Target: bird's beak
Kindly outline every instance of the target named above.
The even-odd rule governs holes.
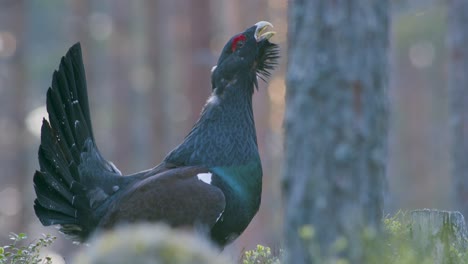
[[[255,33],[254,35],[257,42],[259,42],[266,39],[268,40],[269,39],[274,35],[277,33],[273,31],[269,31],[265,32],[269,26],[270,27],[273,28],[273,26],[270,22],[264,21],[260,21],[255,24],[256,28]]]

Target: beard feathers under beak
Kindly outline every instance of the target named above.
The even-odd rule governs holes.
[[[269,27],[273,28],[273,26],[270,22],[264,21],[260,21],[255,24],[257,27],[254,35],[257,42],[259,42],[265,39],[269,40],[272,37],[277,33],[273,31],[266,31],[268,28]]]

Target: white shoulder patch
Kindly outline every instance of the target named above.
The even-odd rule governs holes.
[[[210,172],[206,173],[201,173],[197,174],[197,178],[202,181],[208,184],[211,184],[211,181],[212,173],[208,173]]]
[[[218,104],[220,99],[219,98],[218,96],[213,94],[213,95],[210,96],[207,102],[207,104]]]

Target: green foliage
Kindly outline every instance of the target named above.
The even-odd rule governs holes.
[[[405,212],[398,212],[395,216],[386,218],[383,221],[383,227],[384,231],[382,236],[368,237],[364,236],[363,239],[365,251],[365,255],[366,263],[373,263],[375,262],[385,264],[422,264],[427,263],[426,259],[432,261],[431,256],[420,256],[411,241],[410,224],[409,218]]]
[[[4,246],[0,246],[0,264],[6,264],[8,263],[13,264],[20,263],[43,264],[51,264],[52,262],[49,257],[41,258],[40,251],[44,248],[49,246],[53,243],[56,238],[50,235],[42,235],[42,238],[37,239],[26,245],[22,245],[28,237],[23,233],[16,234],[12,232],[9,236],[13,243]]]
[[[435,262],[434,257],[431,253],[421,249],[416,245],[411,235],[411,225],[410,218],[406,212],[398,212],[395,216],[385,218],[383,221],[384,235],[370,239],[363,238],[365,246],[365,263],[399,264],[431,264]],[[444,252],[450,261],[447,263],[468,264],[468,259],[465,252],[459,252],[455,247],[451,246],[448,252]]]
[[[259,245],[257,245],[256,249],[250,250],[245,252],[242,258],[242,264],[280,264],[280,257],[273,254],[272,253],[270,248],[265,246]]]
[[[434,259],[432,253],[419,249],[412,238],[411,223],[409,214],[405,212],[398,212],[395,216],[384,218],[381,234],[372,228],[367,228],[362,231],[361,236],[361,240],[363,247],[363,264],[430,264],[437,263]],[[347,241],[344,237],[338,238],[330,246],[326,252],[322,251],[316,240],[315,229],[310,225],[306,225],[298,230],[298,235],[302,238],[305,245],[309,248],[310,252],[314,259],[313,263],[334,264],[349,264],[351,261],[341,256],[353,241]],[[270,248],[264,246],[258,245],[256,249],[244,252],[241,264],[281,264],[281,256],[272,254]],[[468,256],[467,252],[460,252],[453,246],[443,253],[450,259],[445,263],[454,264],[468,264]]]

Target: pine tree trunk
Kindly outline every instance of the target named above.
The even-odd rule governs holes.
[[[449,39],[450,56],[449,85],[451,101],[452,149],[452,171],[457,208],[466,218],[468,215],[468,30],[466,26],[468,23],[468,1],[462,0],[451,0],[448,14],[449,22]]]
[[[353,263],[361,263],[362,251],[360,237],[364,226],[378,229],[382,215],[386,180],[385,175],[387,126],[387,62],[389,10],[388,1],[346,1],[294,0],[289,5],[288,58],[285,127],[285,165],[283,186],[285,206],[286,263],[323,263],[323,257],[346,257]],[[344,246],[341,252],[333,251],[331,246],[337,242]]]
[[[212,18],[210,10],[211,6],[209,0],[189,1],[190,7],[188,13],[187,22],[190,26],[189,33],[186,37],[189,43],[185,48],[187,53],[186,62],[187,77],[186,92],[190,100],[191,109],[189,111],[189,116],[188,120],[190,125],[194,123],[198,120],[200,111],[211,91],[211,85],[210,72],[211,68],[215,63],[215,59],[212,55],[210,50]]]
[[[7,155],[3,160],[7,163],[2,167],[3,175],[7,175],[11,182],[0,186],[0,192],[11,190],[11,194],[18,194],[28,185],[30,180],[28,168],[25,164],[25,159],[27,148],[27,140],[28,136],[25,125],[26,109],[27,82],[24,77],[26,70],[26,62],[24,56],[26,47],[24,34],[25,28],[25,16],[27,8],[27,2],[21,1],[17,1],[7,5],[8,14],[6,14],[7,20],[3,25],[6,30],[12,30],[3,32],[5,34],[10,34],[11,38],[5,38],[3,52],[3,58],[11,60],[10,66],[3,73],[5,80],[2,97],[8,101],[4,103],[7,112],[0,114],[0,120],[7,124],[10,130],[2,131],[3,135],[10,133],[13,136],[9,142],[0,142],[0,146]],[[14,197],[3,196],[6,200],[4,203],[12,204],[10,211],[3,212],[0,209],[0,215],[5,212],[7,217],[3,219],[11,229],[6,231],[22,232],[27,223],[26,220],[26,210],[20,210],[29,203],[20,196]]]
[[[125,174],[135,170],[128,169],[132,167],[132,159],[134,151],[131,137],[131,133],[129,123],[134,106],[128,98],[132,98],[134,91],[129,89],[130,85],[129,74],[131,70],[128,63],[131,59],[133,55],[129,42],[130,38],[130,3],[124,0],[113,1],[110,10],[111,17],[115,26],[110,37],[110,44],[108,48],[110,51],[110,65],[108,65],[110,71],[112,90],[112,104],[108,112],[108,117],[111,121],[112,140],[111,149],[112,160],[119,165],[119,169]]]

